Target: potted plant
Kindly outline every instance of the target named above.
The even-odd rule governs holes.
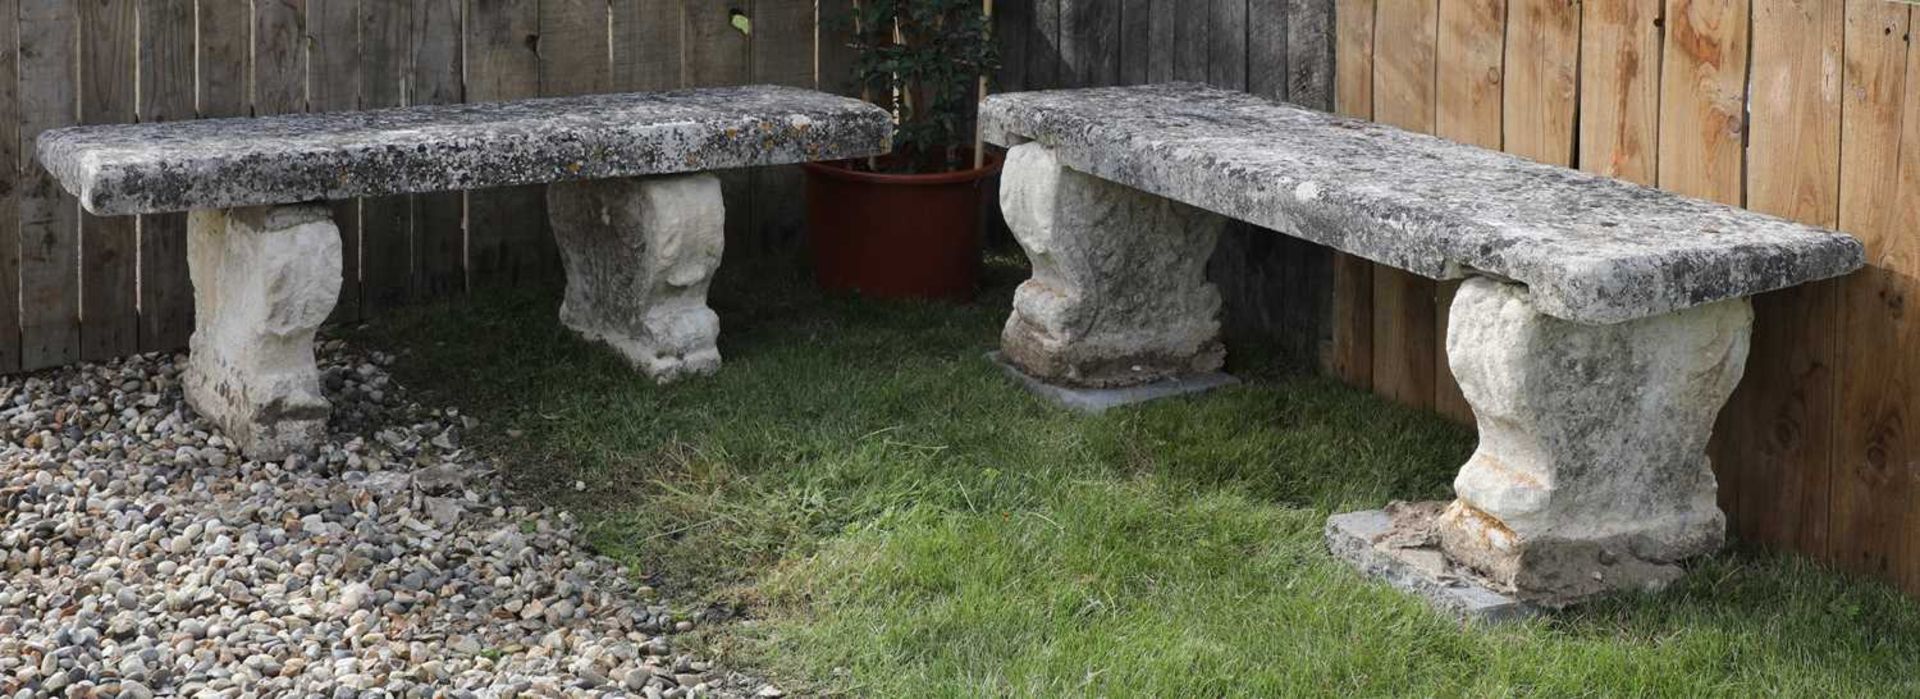
[[[973,126],[984,77],[998,67],[997,51],[990,34],[990,14],[979,0],[858,0],[851,18],[851,47],[855,54],[854,78],[863,98],[894,113],[897,123],[892,154],[877,158],[805,165],[810,246],[818,282],[827,289],[891,297],[967,299],[975,292],[980,260],[981,188],[1000,167],[1000,158],[982,153]]]

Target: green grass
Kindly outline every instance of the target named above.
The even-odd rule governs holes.
[[[404,313],[359,332],[359,340],[400,353],[399,379],[484,420],[482,448],[498,456],[522,496],[570,508],[587,522],[592,546],[627,562],[682,600],[712,601],[753,621],[709,627],[709,647],[806,693],[885,697],[1060,696],[1879,696],[1920,694],[1920,618],[1916,606],[1880,584],[1848,580],[1792,558],[1736,550],[1699,563],[1682,585],[1661,595],[1612,598],[1545,621],[1495,628],[1463,627],[1352,573],[1324,553],[1319,532],[1329,513],[1439,496],[1473,444],[1470,431],[1298,372],[1252,347],[1235,347],[1235,372],[1255,380],[1246,386],[1085,419],[1055,411],[1013,386],[980,356],[994,345],[1017,268],[999,264],[994,291],[968,307],[824,298],[784,269],[725,267],[713,300],[725,323],[719,376],[656,388],[607,352],[574,340],[556,323],[553,290],[492,294],[460,307]]]

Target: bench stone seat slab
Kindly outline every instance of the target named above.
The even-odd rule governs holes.
[[[141,214],[717,170],[880,155],[888,151],[893,124],[886,111],[858,100],[787,86],[744,86],[266,117],[63,128],[44,132],[37,141],[37,158],[95,215]]]
[[[1851,272],[1865,263],[1862,245],[1844,234],[1373,123],[1300,108],[1241,93],[1188,84],[1158,85],[1000,94],[988,98],[980,115],[989,140],[1005,147],[1031,141],[1051,147],[1062,166],[1438,280],[1488,275],[1527,285],[1539,313],[1587,324],[1615,323],[1770,291]]]

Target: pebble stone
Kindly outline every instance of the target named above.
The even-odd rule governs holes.
[[[413,402],[389,376],[390,354],[358,351],[334,339],[320,343],[322,385],[336,409],[327,441],[314,452],[275,461],[247,460],[183,404],[180,384],[181,355],[153,354],[0,379],[0,677],[0,697],[65,696],[138,698],[157,696],[431,697],[778,696],[778,687],[686,654],[673,640],[682,622],[624,567],[583,550],[577,522],[566,512],[515,503],[488,458],[465,447],[464,436],[486,427],[470,416]]]

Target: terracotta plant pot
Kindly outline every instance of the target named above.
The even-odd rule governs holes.
[[[808,237],[817,281],[823,289],[888,298],[970,299],[976,291],[981,255],[981,195],[987,179],[1000,170],[1002,159],[991,155],[983,168],[958,172],[927,174],[891,174],[854,170],[845,162],[803,164],[807,174]]]

